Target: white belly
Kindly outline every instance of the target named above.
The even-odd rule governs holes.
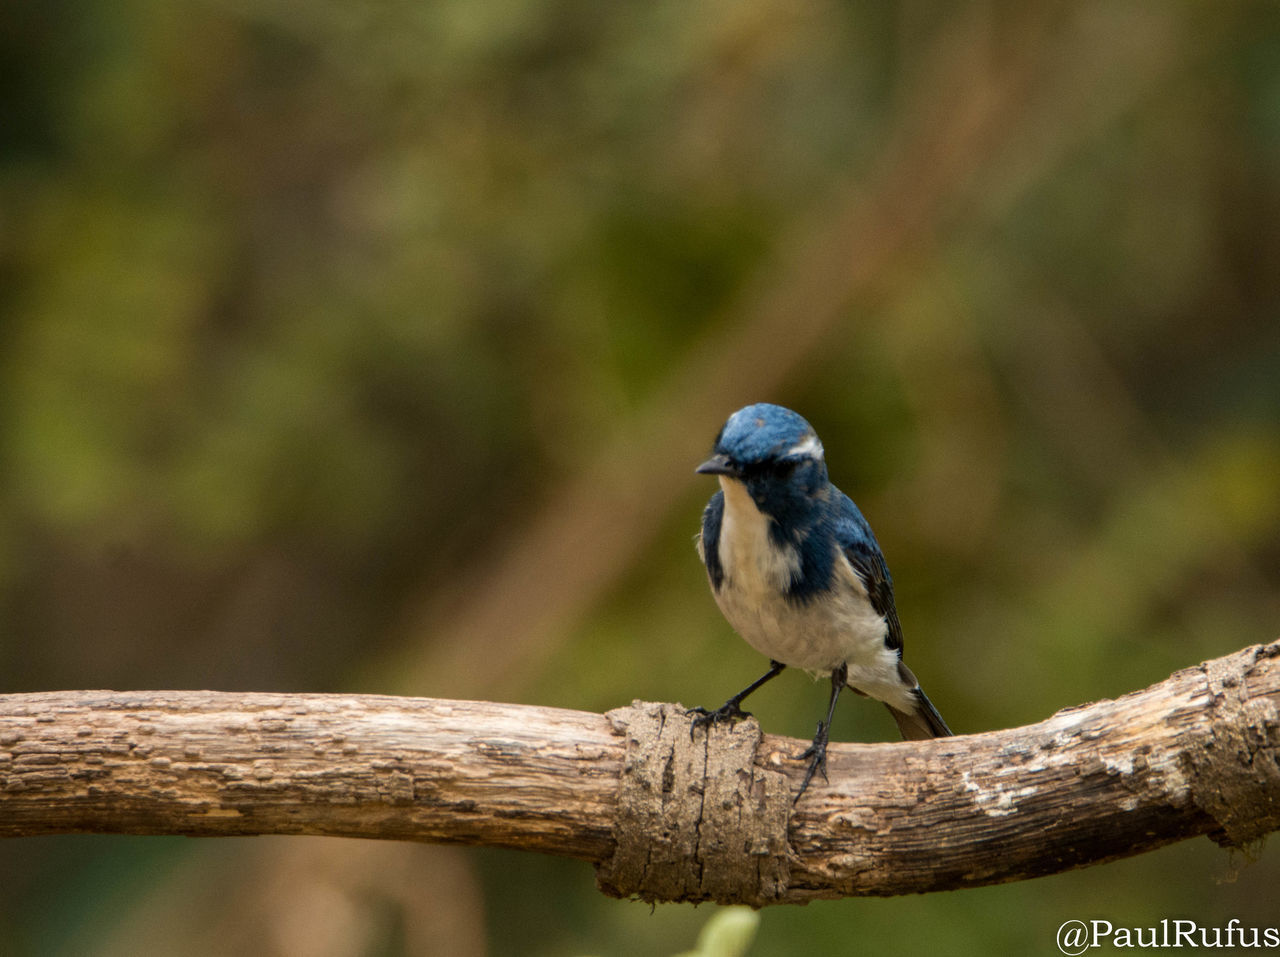
[[[911,711],[910,691],[899,674],[899,654],[886,646],[887,623],[868,601],[866,589],[842,553],[837,555],[831,593],[801,603],[789,601],[784,595],[801,561],[794,547],[777,545],[769,539],[768,519],[756,508],[740,481],[721,478],[726,501],[717,550],[725,576],[715,598],[727,620],[748,644],[770,659],[816,674],[828,674],[844,663],[848,668],[848,684],[875,698]]]

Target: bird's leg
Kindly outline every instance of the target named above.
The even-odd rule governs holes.
[[[721,707],[711,711],[701,707],[695,707],[689,710],[696,714],[690,730],[691,736],[696,728],[708,725],[717,721],[730,720],[749,716],[749,713],[743,711],[740,706],[743,700],[767,682],[782,672],[786,666],[782,663],[772,659],[770,670],[747,687],[727,700]]]
[[[800,757],[810,759],[800,788],[793,800],[793,804],[799,801],[816,772],[820,771],[827,781],[826,764],[826,753],[830,730],[838,698],[847,681],[847,664],[843,663],[831,673],[831,681],[832,685],[828,710],[825,722],[820,721],[812,744]]]

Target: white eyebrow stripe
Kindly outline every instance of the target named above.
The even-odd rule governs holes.
[[[824,455],[824,449],[816,434],[811,433],[786,452],[787,457],[812,457],[816,459],[822,459]]]

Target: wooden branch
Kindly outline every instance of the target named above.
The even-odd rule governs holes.
[[[605,715],[493,703],[367,696],[149,692],[56,692],[0,696],[0,836],[79,832],[206,835],[316,834],[492,845],[563,855],[593,862],[604,892],[653,900],[711,900],[758,905],[854,895],[894,895],[1018,880],[1123,857],[1203,833],[1228,845],[1243,845],[1280,826],[1280,643],[1250,648],[1178,673],[1145,691],[1060,712],[1035,726],[926,742],[831,745],[828,785],[819,780],[793,808],[806,743],[761,733],[754,719],[691,734],[689,717],[678,705],[638,703]]]

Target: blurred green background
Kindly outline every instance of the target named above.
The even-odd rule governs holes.
[[[1280,632],[1280,6],[1273,3],[846,3],[497,0],[445,3],[248,0],[14,0],[0,15],[0,690],[190,688],[404,693],[605,710],[639,698],[715,705],[760,673],[765,663],[730,632],[711,599],[691,542],[712,483],[692,473],[727,413],[753,400],[778,400],[809,417],[826,443],[832,476],[869,515],[895,574],[910,663],[954,729],[973,732],[1037,721],[1063,706],[1120,694]],[[635,905],[601,898],[586,864],[507,852],[300,838],[208,840],[63,837],[0,843],[0,950],[12,954],[655,955],[687,949],[715,908]],[[851,900],[764,911],[753,955],[1053,953],[1057,926],[1072,917],[1146,927],[1164,917],[1277,925],[1280,866],[1273,847],[1248,860],[1200,839],[1127,861],[1024,884],[893,900]],[[766,730],[808,738],[825,701],[823,686],[789,673],[752,699]],[[853,699],[840,708],[836,739],[893,739],[884,709]]]

